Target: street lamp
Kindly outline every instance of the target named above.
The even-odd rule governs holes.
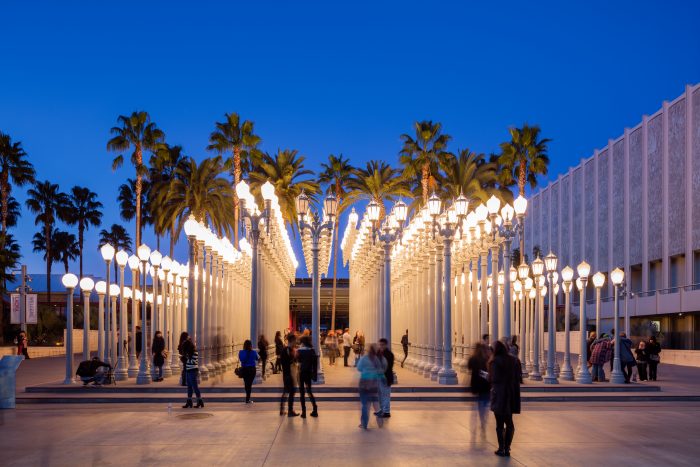
[[[545,264],[539,256],[532,262],[532,269],[535,285],[535,296],[536,302],[533,316],[534,316],[532,329],[533,337],[533,350],[534,356],[532,364],[532,371],[530,374],[530,379],[537,381],[543,380],[540,371],[540,366],[539,325],[539,302],[542,298],[540,295],[541,284],[540,279],[543,275]]]
[[[520,354],[521,366],[523,377],[528,377],[527,363],[528,351],[527,324],[528,320],[527,315],[527,301],[529,298],[529,293],[531,286],[527,288],[527,280],[533,281],[529,277],[529,267],[524,260],[524,256],[521,252],[521,262],[517,269],[517,273],[524,291],[521,295],[520,300]]]
[[[596,338],[600,337],[601,327],[600,328],[601,306],[601,289],[604,284],[605,280],[605,276],[602,272],[597,272],[592,278],[596,293],[596,317],[595,326]]]
[[[90,332],[90,298],[91,292],[94,286],[94,282],[89,276],[81,279],[79,284],[83,295],[83,360],[90,360],[89,334]]]
[[[561,272],[565,301],[565,335],[564,364],[560,374],[562,380],[569,381],[573,381],[574,379],[573,369],[570,360],[570,293],[573,286],[572,279],[573,281],[574,271],[570,266],[566,266]]]
[[[197,235],[201,225],[195,220],[194,216],[190,214],[184,224],[184,228],[188,241],[189,248],[188,253],[189,260],[188,265],[188,289],[193,292],[195,288],[195,262],[197,261],[196,254],[196,247]],[[195,293],[190,293],[188,297],[187,308],[186,330],[190,336],[195,337]]]
[[[95,290],[98,295],[98,358],[102,361],[107,361],[106,355],[105,334],[106,330],[105,325],[104,300],[106,292],[106,282],[102,281],[98,281],[95,285]]]
[[[620,353],[620,340],[619,317],[619,297],[618,290],[624,279],[624,271],[619,268],[615,268],[610,274],[612,282],[614,286],[614,326],[618,329],[615,329],[614,344],[614,356],[613,369],[611,375],[611,383],[616,384],[625,384],[625,378],[621,368]]]
[[[148,328],[147,321],[147,307],[146,292],[147,266],[149,258],[151,254],[151,250],[147,245],[143,244],[137,248],[137,255],[141,263],[142,275],[141,294],[142,316],[142,340],[140,362],[136,383],[139,384],[151,384],[150,365],[148,356],[147,341]]]
[[[138,374],[138,363],[136,353],[136,331],[137,313],[138,315],[136,294],[139,283],[139,258],[135,255],[131,255],[128,260],[128,266],[131,271],[132,283],[131,322],[131,341],[129,347],[129,360],[128,377],[135,378]]]
[[[545,384],[558,384],[558,380],[555,371],[555,357],[556,335],[556,329],[555,312],[556,308],[555,297],[555,284],[556,280],[554,276],[556,273],[558,258],[552,251],[545,257],[546,268],[549,275],[549,288],[550,294],[549,299],[548,322],[548,340],[547,365],[546,374],[544,380]]]
[[[73,304],[73,293],[75,288],[78,283],[78,279],[73,273],[67,273],[62,278],[62,285],[67,289],[66,321],[66,340],[65,344],[66,360],[66,375],[64,380],[64,384],[69,385],[74,383],[73,374]]]
[[[319,263],[320,241],[323,235],[333,231],[335,217],[337,213],[338,203],[336,198],[331,192],[324,202],[324,208],[325,216],[311,213],[309,209],[309,197],[302,191],[296,199],[296,205],[301,235],[309,235],[311,239],[312,267],[312,333],[313,345],[316,352],[320,352],[320,282]],[[322,365],[318,364],[317,375],[317,384],[323,384],[325,380]]]
[[[116,319],[112,320],[112,314],[110,308],[110,301],[107,297],[106,304],[106,308],[105,312],[106,316],[105,329],[105,359],[109,361],[112,366],[114,366],[116,362],[112,358],[112,354],[116,339],[114,338],[113,334],[116,330]],[[100,249],[102,257],[106,264],[106,280],[107,288],[109,288],[110,282],[110,265],[115,253],[115,249],[109,243],[105,243]]]
[[[577,383],[584,384],[592,384],[592,378],[587,363],[586,321],[587,322],[585,307],[586,305],[586,287],[590,270],[590,266],[587,262],[583,261],[577,266],[578,277],[577,284],[580,294],[580,306],[579,329],[580,344],[579,361],[579,366],[577,372],[576,379]]]
[[[118,363],[114,375],[116,380],[124,380],[128,378],[128,362],[125,353],[125,349],[123,344],[126,340],[127,330],[127,310],[126,301],[124,295],[124,269],[127,264],[129,256],[126,251],[121,250],[114,255],[119,268],[119,289],[120,293],[119,314],[119,341],[117,348]]]

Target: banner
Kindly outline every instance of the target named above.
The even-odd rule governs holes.
[[[16,294],[12,293],[11,296],[11,324],[20,324],[20,294]]]
[[[38,319],[37,294],[26,294],[26,324],[37,324]]]

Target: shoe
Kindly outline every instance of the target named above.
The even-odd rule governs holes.
[[[359,425],[358,426],[358,427],[364,430],[368,430],[367,426],[365,426],[361,424]]]
[[[288,418],[291,418],[299,416],[300,414],[297,413],[293,411],[292,411],[287,414]]]
[[[249,400],[245,401],[246,404],[252,405],[254,402],[255,401]]]
[[[183,407],[182,405],[183,410],[185,408],[193,408],[193,402],[191,398],[189,399],[187,399],[186,403]]]
[[[303,410],[300,416],[302,419],[306,419],[306,412],[304,411]]]
[[[311,411],[310,416],[315,418],[318,417],[318,413],[316,408],[314,408],[312,412]]]
[[[204,403],[202,398],[198,398],[197,401],[196,408],[202,408],[204,407]]]
[[[388,413],[384,413],[380,416],[382,416],[382,418],[389,418],[391,417],[390,413],[386,412]]]
[[[287,414],[286,411],[285,412],[282,408],[280,411],[280,416],[283,416]]]
[[[374,415],[378,417],[382,416],[383,412],[381,410],[373,413],[375,414]]]
[[[504,450],[504,456],[506,457],[510,457],[510,450],[508,449],[506,450]]]
[[[494,451],[495,456],[496,455],[502,457],[506,457],[505,451],[501,449]]]

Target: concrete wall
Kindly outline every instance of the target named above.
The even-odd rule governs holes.
[[[61,346],[50,347],[46,346],[30,346],[28,350],[30,358],[34,358],[49,357],[65,355],[65,348]],[[82,353],[83,345],[82,341],[83,337],[83,329],[78,329],[73,331],[73,337],[74,353]],[[97,351],[98,334],[98,330],[90,330],[89,338],[91,351]],[[16,351],[16,346],[7,346],[5,347],[0,347],[0,356],[5,355],[14,355]],[[66,332],[64,329],[64,342],[65,340]]]

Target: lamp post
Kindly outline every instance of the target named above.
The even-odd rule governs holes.
[[[544,384],[558,384],[558,380],[555,371],[555,356],[556,334],[556,329],[555,312],[556,308],[555,297],[555,282],[554,275],[556,272],[558,260],[556,255],[551,251],[545,258],[545,263],[548,274],[550,296],[549,297],[548,324],[548,337],[547,360],[547,367],[544,379]]]
[[[74,289],[78,283],[78,279],[73,273],[67,273],[62,278],[62,285],[66,288],[67,292],[66,319],[66,340],[65,344],[66,360],[66,375],[64,380],[64,384],[69,385],[74,383],[73,360],[73,295]]]
[[[116,319],[114,324],[112,323],[109,297],[110,275],[110,265],[114,256],[115,250],[110,244],[106,243],[100,249],[101,255],[106,264],[106,281],[107,296],[105,312],[106,322],[105,320],[104,358],[107,360],[114,366],[115,362],[112,360],[113,344],[112,333],[115,331]]]
[[[187,265],[188,267],[188,290],[195,291],[195,262],[197,261],[196,252],[196,248],[197,234],[201,225],[195,220],[194,215],[190,215],[184,224],[184,228],[188,241],[188,256],[189,260]],[[187,307],[186,331],[192,338],[195,334],[195,293],[190,293],[188,297]]]
[[[95,285],[95,290],[98,295],[98,358],[103,361],[106,361],[105,330],[105,325],[104,300],[106,292],[106,282],[102,281],[98,281]]]
[[[117,325],[116,308],[117,310],[117,298],[119,295],[120,289],[117,284],[114,283],[109,285],[108,296],[109,294],[110,305],[112,317],[111,324],[113,331],[111,334],[112,338],[111,346],[112,350],[112,360],[115,362],[112,367],[116,368],[118,361],[118,349],[120,346]]]
[[[586,322],[587,324],[586,309],[586,286],[588,281],[588,277],[590,273],[590,266],[587,262],[583,261],[577,267],[579,278],[575,281],[580,293],[580,305],[579,328],[580,340],[579,361],[579,365],[576,376],[576,382],[580,384],[592,384],[592,378],[587,363]]]
[[[619,324],[619,288],[624,279],[624,271],[619,268],[615,268],[610,274],[614,287],[614,325],[616,328],[614,346],[614,356],[613,369],[611,375],[611,383],[616,384],[625,384],[625,378],[621,368],[620,353],[620,332],[618,324]]]
[[[526,327],[527,321],[526,304],[531,286],[528,288],[526,284],[529,274],[529,267],[524,260],[524,256],[521,252],[521,262],[517,269],[517,273],[523,290],[521,294],[520,303],[520,316],[519,320],[520,330],[520,353],[521,369],[523,377],[528,377],[527,363],[528,349],[527,329]]]
[[[592,278],[596,293],[596,313],[595,328],[596,338],[600,337],[601,327],[600,328],[601,305],[601,289],[604,284],[605,280],[605,275],[598,271]]]
[[[119,336],[117,348],[117,364],[114,375],[115,380],[124,380],[128,378],[128,362],[125,353],[124,342],[126,342],[127,328],[127,308],[124,293],[124,269],[127,264],[129,256],[124,250],[120,250],[115,254],[115,259],[119,268],[119,294],[120,298],[119,307]]]
[[[149,353],[147,347],[147,336],[148,332],[147,317],[146,283],[147,275],[147,266],[151,251],[147,245],[143,244],[137,248],[137,253],[138,257],[141,261],[142,271],[141,298],[142,312],[142,340],[140,362],[136,383],[139,384],[151,384],[151,379],[149,359],[147,356]]]
[[[572,282],[574,272],[572,268],[567,265],[561,272],[562,277],[565,302],[565,339],[564,360],[564,364],[560,374],[561,379],[567,381],[574,381],[573,369],[570,360],[570,294],[573,285]]]
[[[81,279],[79,284],[83,295],[83,360],[90,360],[90,348],[89,344],[90,324],[90,298],[91,292],[94,286],[94,282],[89,276]]]
[[[629,289],[629,285],[627,281],[623,281],[622,285],[621,296],[625,298],[624,317],[624,325],[626,336],[630,339],[630,320],[628,310],[628,303],[631,298],[634,298],[634,293]]]
[[[138,312],[137,305],[137,295],[139,283],[139,258],[135,255],[131,255],[128,260],[128,266],[131,271],[132,283],[131,319],[131,338],[129,348],[129,366],[127,372],[129,378],[135,378],[138,374],[138,363],[136,353],[136,325]]]
[[[542,276],[544,269],[544,263],[541,258],[537,257],[532,264],[532,269],[535,280],[534,280],[536,288],[536,299],[537,303],[535,306],[532,332],[533,334],[533,348],[534,356],[532,364],[532,371],[530,374],[530,379],[537,381],[543,380],[540,371],[540,347],[539,330],[540,326],[539,321],[539,304],[542,299],[540,295],[541,286],[540,279]]]
[[[172,318],[171,311],[169,306],[170,288],[169,284],[172,283],[172,277],[170,273],[173,262],[171,258],[167,255],[161,259],[161,268],[162,276],[158,277],[162,280],[162,304],[161,309],[163,317],[163,325],[162,332],[164,337],[166,349],[169,351],[173,351],[172,340]],[[170,359],[165,357],[163,367],[163,377],[171,377],[173,373],[170,367]],[[170,282],[168,279],[170,276]]]
[[[331,194],[324,200],[324,208],[325,216],[321,217],[317,214],[311,214],[309,207],[309,198],[303,191],[296,199],[296,206],[299,222],[299,228],[301,235],[308,234],[311,239],[312,267],[312,335],[314,350],[320,353],[320,283],[319,262],[320,240],[324,234],[332,232],[338,204],[335,195]],[[317,375],[317,384],[323,384],[325,380],[322,366],[319,359]]]

